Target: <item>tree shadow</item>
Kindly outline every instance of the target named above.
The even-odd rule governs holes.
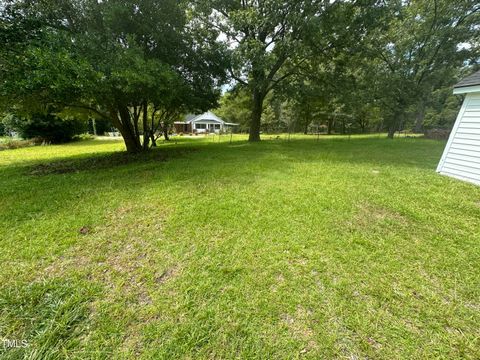
[[[74,157],[69,157],[65,159],[57,159],[52,161],[29,165],[25,166],[25,173],[29,175],[41,176],[55,174],[78,173],[76,172],[109,169],[121,166],[137,163],[147,163],[168,161],[166,160],[182,156],[194,150],[191,148],[176,148],[168,151],[157,149],[144,153],[130,154],[124,151],[99,154],[94,154],[87,157],[82,156]]]
[[[274,152],[278,153],[277,161],[281,162],[283,166],[299,163],[317,162],[332,163],[370,164],[374,166],[401,166],[434,169],[440,157],[444,147],[444,142],[414,138],[403,138],[392,140],[372,137],[346,138],[348,137],[330,138],[293,139],[289,140],[270,137],[259,143],[249,143],[243,140],[231,142],[189,141],[183,137],[179,142],[169,141],[146,153],[134,154],[129,154],[124,151],[93,152],[88,154],[81,154],[52,157],[48,159],[31,159],[12,164],[7,164],[0,167],[2,171],[19,167],[23,168],[25,174],[39,176],[43,175],[72,173],[84,171],[99,171],[126,165],[138,165],[156,162],[160,162],[184,156],[191,152],[200,151],[206,153],[202,158],[202,167],[215,165],[206,160],[215,158],[219,161],[234,160],[239,168],[271,156]],[[93,146],[111,144],[113,140],[96,140],[73,143],[74,146]],[[239,162],[238,157],[245,157],[244,161]],[[268,169],[268,162],[263,167]]]
[[[80,200],[95,208],[95,201],[103,201],[105,194],[114,194],[119,202],[132,194],[148,194],[149,189],[174,185],[188,189],[201,184],[207,185],[212,182],[236,185],[252,184],[272,174],[279,177],[302,164],[310,164],[328,172],[328,165],[348,165],[335,170],[340,172],[352,166],[367,165],[372,168],[389,167],[415,168],[433,172],[443,149],[443,143],[416,139],[394,139],[332,139],[273,140],[252,144],[244,142],[202,143],[160,147],[146,154],[130,155],[124,152],[72,156],[39,161],[29,160],[19,168],[14,165],[0,168],[0,177],[4,183],[0,191],[3,207],[0,213],[6,214],[18,224],[32,219],[24,214],[39,212],[47,217],[57,213],[68,213]],[[35,188],[35,194],[25,189]]]
[[[76,147],[81,146],[79,147],[86,146],[90,147],[93,146],[100,146],[114,144],[122,144],[124,143],[122,137],[117,137],[119,138],[109,138],[105,139],[101,138],[96,138],[93,140],[79,140],[64,144],[60,146],[74,146]]]
[[[223,143],[217,144],[208,144],[212,149],[217,147],[219,152],[222,148],[229,152],[243,154],[250,160],[259,159],[276,151],[280,154],[280,159],[284,164],[293,163],[324,162],[329,163],[343,163],[355,165],[366,164],[373,166],[381,166],[412,167],[424,169],[435,169],[445,146],[445,142],[420,138],[397,138],[393,140],[374,137],[354,137],[322,138],[318,139],[313,137],[309,139],[293,139],[289,140],[272,138],[257,144],[246,143],[241,144],[235,143],[231,145]]]

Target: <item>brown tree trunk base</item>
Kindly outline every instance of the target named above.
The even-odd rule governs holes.
[[[253,95],[253,104],[251,121],[249,133],[249,142],[256,142],[260,141],[260,132],[261,118],[263,107],[264,95],[260,91],[254,90]]]
[[[152,146],[152,147],[156,147],[157,145],[155,137],[152,131],[150,135],[150,139]]]
[[[396,132],[394,128],[389,128],[388,131],[387,138],[391,139],[395,138],[394,137],[395,132]]]

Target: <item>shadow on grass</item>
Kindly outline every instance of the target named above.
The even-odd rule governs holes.
[[[194,150],[191,148],[168,149],[169,151],[154,149],[146,153],[130,154],[126,152],[117,152],[101,154],[97,154],[87,157],[82,156],[77,158],[70,158],[59,160],[55,160],[27,166],[25,174],[38,176],[54,174],[76,173],[83,171],[107,169],[135,163],[163,162],[170,158],[179,157]]]
[[[67,157],[50,158],[48,162],[44,160],[35,160],[13,165],[12,168],[20,165],[24,170],[24,174],[39,176],[54,174],[64,174],[95,170],[104,170],[124,165],[132,165],[167,161],[168,159],[181,157],[193,151],[203,150],[206,158],[217,158],[221,162],[233,157],[239,167],[243,167],[255,161],[260,161],[276,152],[279,156],[278,160],[286,166],[296,163],[314,162],[349,163],[357,165],[369,163],[373,166],[401,166],[434,169],[443,149],[443,142],[411,138],[401,138],[393,140],[372,137],[364,138],[320,138],[284,140],[270,137],[260,143],[251,144],[245,141],[223,142],[189,140],[184,138],[166,143],[146,153],[130,154],[122,151],[76,155]],[[77,142],[72,145],[98,145],[111,144],[113,140],[96,140],[92,142]],[[214,164],[205,162],[205,166],[215,166]],[[240,157],[245,157],[245,161],[238,161]],[[264,164],[267,169],[269,164]]]
[[[202,293],[207,290],[213,294],[217,294],[217,289],[226,289],[237,275],[234,265],[225,267],[225,271],[234,270],[231,274],[218,274],[217,261],[227,259],[222,253],[229,254],[243,246],[242,240],[237,240],[236,235],[240,234],[240,226],[255,221],[256,211],[242,218],[242,212],[257,209],[253,206],[235,209],[236,203],[264,195],[261,190],[271,187],[271,183],[261,181],[270,177],[283,182],[280,187],[270,189],[275,195],[267,198],[260,208],[268,212],[267,205],[274,207],[275,215],[258,215],[260,226],[258,231],[268,230],[271,234],[268,239],[273,238],[287,227],[268,226],[286,220],[292,214],[292,234],[296,231],[295,227],[303,226],[304,222],[295,222],[299,217],[282,202],[273,201],[279,191],[288,187],[287,181],[295,182],[308,175],[305,186],[300,191],[304,196],[294,197],[292,201],[303,201],[314,189],[309,187],[321,173],[311,170],[310,166],[330,171],[329,165],[341,165],[334,175],[340,175],[353,165],[380,166],[389,166],[424,169],[432,172],[437,159],[444,145],[424,140],[408,139],[389,140],[383,139],[353,139],[293,139],[289,141],[273,139],[257,144],[251,144],[244,142],[224,143],[188,143],[163,147],[146,154],[131,155],[121,152],[87,155],[78,155],[69,157],[30,162],[28,170],[39,170],[36,178],[19,174],[4,180],[11,184],[0,189],[0,195],[5,194],[5,219],[12,228],[9,247],[14,250],[4,255],[15,253],[15,259],[26,259],[30,256],[42,257],[55,256],[72,244],[82,244],[84,235],[78,235],[78,229],[85,224],[93,228],[108,221],[110,214],[125,216],[124,209],[131,212],[130,217],[114,226],[122,226],[125,236],[135,241],[135,232],[130,232],[129,225],[153,234],[158,231],[156,227],[141,228],[136,220],[141,221],[145,211],[152,211],[150,207],[145,208],[141,205],[147,200],[159,206],[154,215],[163,214],[163,209],[175,203],[186,209],[171,220],[180,228],[194,217],[214,218],[217,213],[229,212],[233,216],[221,218],[214,230],[220,229],[222,221],[239,222],[238,228],[233,227],[230,233],[214,235],[210,241],[208,231],[198,237],[190,237],[189,229],[169,239],[181,253],[195,253],[184,257],[206,257],[205,261],[197,259],[188,264],[188,270],[199,284],[203,279],[213,279],[195,288],[188,276],[179,283],[179,293],[188,286],[190,290],[187,297],[178,300],[179,312],[183,311],[188,321],[197,320],[197,310],[189,311],[190,299],[201,299],[200,295],[210,302],[210,296]],[[16,320],[22,316],[32,320],[21,324],[26,330],[22,333],[15,333],[32,339],[32,344],[44,345],[43,349],[51,349],[58,352],[70,347],[74,349],[79,346],[74,342],[85,334],[91,334],[88,309],[79,305],[91,301],[89,296],[75,289],[80,286],[60,282],[39,287],[23,285],[11,289],[12,294],[1,305],[10,316],[5,324],[13,329]],[[343,242],[338,242],[338,246],[319,236],[318,241],[325,241],[317,250],[308,251],[318,233],[337,221],[339,230],[348,214],[340,217],[336,212],[349,210],[348,197],[342,191],[361,189],[362,182],[368,178],[350,179],[344,183],[357,182],[358,186],[346,187],[339,176],[339,181],[335,187],[331,181],[323,183],[330,190],[340,192],[339,197],[345,199],[346,205],[339,204],[341,210],[331,209],[338,204],[331,199],[314,210],[312,228],[318,226],[319,230],[297,238],[307,240],[306,245],[293,245],[297,237],[284,245],[265,245],[278,252],[281,264],[298,266],[289,262],[297,255],[305,256],[306,263],[318,258],[316,266],[328,268],[338,264],[338,274],[343,271],[344,262],[353,264],[346,276],[355,269],[358,255],[371,259],[365,253],[355,252],[357,248],[363,247],[374,254],[377,248],[377,233],[361,228],[357,231],[375,235],[375,247],[366,239],[357,239],[366,242],[356,243],[352,242],[354,261],[336,254],[338,249],[338,254],[343,253]],[[265,261],[262,257],[262,246],[258,240],[247,245],[246,253],[256,254],[249,271],[254,271],[257,263],[272,265],[274,260]],[[382,220],[397,215],[374,207],[365,209],[362,217],[374,217],[373,223],[386,228]],[[205,337],[217,330],[217,324],[200,330],[187,324],[180,328],[180,337],[194,331],[205,332]],[[293,288],[290,292],[305,291],[309,272],[305,271],[307,275],[298,281],[304,285]],[[228,192],[224,203],[221,198],[222,192],[218,197],[212,196],[217,186],[221,192],[223,186]],[[124,314],[128,316],[129,311],[121,312],[112,306],[112,317]],[[34,239],[30,253],[23,253],[29,239]],[[259,181],[258,187],[250,186],[243,188],[236,185]],[[279,192],[278,197],[287,200],[292,192]],[[305,164],[306,172],[296,171],[296,164]],[[307,219],[309,210],[307,201],[302,212]],[[75,242],[70,240],[57,249],[56,244],[77,237]],[[240,311],[247,311],[251,304],[241,305]],[[87,251],[94,252],[95,248],[86,247],[92,243],[84,242]],[[324,222],[316,222],[320,217],[333,218]],[[301,264],[296,271],[311,270]],[[12,261],[10,267],[18,271],[18,264]],[[254,288],[252,292],[253,296],[264,289]],[[211,311],[214,306],[223,304],[214,302],[206,311]],[[170,332],[169,326],[161,329],[168,336]],[[26,353],[16,353],[15,357],[28,357]],[[333,271],[324,276],[333,278],[337,273]],[[292,250],[291,255],[282,251],[288,247]],[[49,357],[51,353],[38,353],[42,357]],[[393,186],[384,193],[394,194]],[[371,222],[367,221],[359,226],[370,226]],[[396,264],[402,262],[395,257],[392,262]],[[220,245],[222,236],[225,236],[225,244]],[[239,197],[231,195],[239,189]],[[106,339],[113,335],[99,334]],[[347,228],[344,233],[358,230]],[[415,258],[415,265],[419,266],[419,259]],[[158,326],[159,322],[154,322],[151,328]],[[444,189],[438,189],[437,194],[443,193]],[[275,219],[275,223],[268,222],[269,218]],[[245,280],[239,280],[239,284],[243,286]],[[415,187],[416,192],[425,188]],[[206,241],[197,243],[204,236]],[[372,272],[382,269],[379,265]],[[166,244],[165,251],[172,249]],[[114,237],[108,233],[104,238]],[[219,200],[218,209],[213,209]],[[330,236],[333,231],[321,236]],[[402,229],[401,236],[408,231]],[[401,223],[402,219],[391,220]],[[139,204],[138,209],[131,204]],[[247,196],[241,193],[248,190]],[[161,289],[156,291],[163,296]],[[416,207],[425,205],[415,203]],[[164,162],[171,158],[175,161]],[[67,174],[62,177],[55,174]],[[212,250],[203,252],[203,248]],[[365,279],[369,273],[365,270]],[[318,196],[312,200],[322,199]],[[112,243],[119,242],[113,238]],[[268,282],[260,283],[262,287]],[[345,293],[339,291],[340,297]],[[94,173],[88,170],[99,170]],[[172,336],[176,342],[178,337]],[[203,272],[197,272],[200,267]],[[327,194],[326,190],[320,194]]]
[[[380,166],[389,166],[428,169],[434,170],[437,164],[445,145],[443,141],[437,141],[420,138],[397,138],[393,140],[375,137],[353,137],[323,138],[317,139],[313,137],[309,139],[295,139],[287,140],[274,138],[253,144],[244,143],[248,146],[236,147],[236,142],[229,147],[231,152],[237,150],[245,153],[248,158],[253,160],[275,151],[279,153],[280,161],[286,165],[294,163],[323,163],[361,165]],[[223,144],[211,144],[212,148]]]
[[[81,146],[85,146],[92,147],[90,146],[108,145],[118,143],[124,144],[122,137],[117,137],[119,138],[110,138],[104,139],[100,138],[90,139],[81,139],[69,142],[70,143],[54,145],[55,146],[73,146],[77,147]]]
[[[252,144],[247,142],[202,143],[162,146],[145,154],[132,155],[122,152],[70,156],[66,158],[56,157],[47,161],[29,160],[20,167],[4,166],[0,171],[0,225],[22,227],[25,223],[25,231],[29,238],[46,239],[54,231],[56,237],[62,236],[68,238],[77,234],[80,226],[95,221],[92,214],[96,211],[95,219],[99,219],[107,209],[113,209],[125,202],[151,197],[154,192],[162,193],[161,189],[172,189],[174,196],[198,196],[199,192],[190,192],[192,188],[206,189],[214,185],[234,189],[238,187],[254,187],[264,179],[293,179],[304,171],[297,166],[313,169],[312,176],[335,176],[342,180],[343,172],[353,177],[349,182],[365,181],[374,169],[391,167],[398,170],[391,173],[392,177],[400,176],[404,170],[413,176],[423,176],[429,173],[434,174],[435,167],[444,145],[440,142],[412,139],[401,139],[391,140],[374,138],[360,139],[275,140]],[[51,219],[55,228],[46,223],[43,230],[35,223],[38,216]],[[43,242],[38,241],[38,255],[48,251],[48,246],[42,247]],[[66,223],[64,218],[69,218],[76,228]],[[438,177],[438,187],[446,179]],[[34,226],[36,232],[32,235],[32,231],[28,226]],[[89,219],[77,224],[76,219]],[[70,219],[71,213],[76,215]]]

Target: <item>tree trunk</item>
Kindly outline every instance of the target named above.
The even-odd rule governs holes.
[[[155,107],[151,114],[151,121],[150,130],[149,134],[151,143],[152,143],[152,147],[156,147],[157,146],[156,142],[155,131],[155,115],[157,111],[157,110]]]
[[[146,101],[144,101],[143,106],[143,116],[142,120],[143,130],[143,149],[144,151],[148,150],[150,137],[150,132],[148,126],[148,105]]]
[[[331,135],[333,126],[333,119],[329,118],[327,121],[327,134],[330,135]]]
[[[398,130],[400,124],[402,124],[403,117],[403,113],[402,113],[399,111],[397,111],[394,115],[394,116],[391,122],[388,126],[388,132],[387,136],[389,139],[393,139],[394,137],[395,132]]]
[[[122,136],[123,136],[127,151],[127,152],[132,153],[137,153],[142,151],[142,147],[141,146],[135,138],[129,134],[127,134],[123,133]]]
[[[305,112],[302,114],[304,114],[304,118],[303,131],[306,136],[308,134],[309,126],[311,123],[311,112],[309,104],[307,103],[304,108]]]
[[[254,89],[253,94],[253,104],[251,117],[251,121],[249,133],[249,142],[255,142],[260,141],[260,133],[261,117],[263,108],[264,94],[260,91],[258,89]]]
[[[170,139],[169,140],[168,129],[168,125],[164,125],[163,128],[163,134],[165,141],[169,141]]]
[[[152,131],[150,131],[150,138],[152,145],[152,147],[156,147],[157,146],[154,132]]]
[[[140,109],[138,109],[138,114],[136,108],[137,107],[134,107],[133,112],[134,113],[133,118],[133,130],[135,138],[137,138],[139,143],[140,143],[140,134],[138,124],[139,119],[140,115]]]
[[[122,135],[128,153],[137,153],[142,151],[142,147],[140,143],[131,130],[122,126],[121,125],[118,129]]]
[[[389,125],[387,137],[390,139],[393,139],[394,137],[394,135],[396,131],[395,126],[392,124],[390,127]]]
[[[366,124],[365,122],[361,117],[358,122],[359,125],[361,129],[361,133],[364,134],[365,132]]]
[[[128,152],[133,153],[142,152],[142,147],[139,138],[135,131],[131,122],[130,113],[126,107],[120,106],[118,110],[120,116],[120,120],[115,113],[112,117],[113,123],[118,129],[122,135]]]
[[[421,100],[418,106],[418,108],[416,114],[414,132],[417,133],[422,133],[423,131],[423,126],[425,114],[425,101]]]
[[[96,122],[95,118],[92,118],[92,124],[93,132],[94,136],[97,136],[96,123]]]

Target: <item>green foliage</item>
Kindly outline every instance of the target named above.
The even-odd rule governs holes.
[[[120,130],[130,151],[145,150],[160,132],[166,134],[173,121],[182,113],[199,112],[216,107],[221,85],[226,81],[226,68],[239,98],[222,101],[221,111],[250,131],[250,140],[259,140],[259,130],[290,127],[304,131],[313,125],[324,124],[330,131],[348,128],[363,132],[380,129],[387,129],[390,137],[398,129],[414,128],[421,131],[426,114],[440,113],[436,104],[443,100],[438,91],[451,87],[479,58],[478,26],[480,10],[476,0],[431,0],[371,2],[304,0],[235,1],[226,0],[176,1],[132,0],[35,2],[20,0],[6,3],[1,9],[0,24],[0,108],[26,116],[54,109],[102,117]],[[232,110],[235,103],[243,110],[237,114]],[[282,119],[279,103],[286,108]],[[275,99],[269,99],[273,90]]]
[[[466,73],[470,72],[468,64],[478,62],[479,51],[478,42],[478,22],[480,14],[478,2],[470,0],[455,1],[441,0],[437,1],[420,0],[411,2],[399,1],[389,1],[378,5],[356,2],[336,2],[316,25],[318,31],[310,33],[306,40],[312,54],[302,65],[295,79],[284,86],[282,91],[302,109],[310,108],[315,121],[323,122],[330,128],[341,128],[348,123],[352,129],[363,132],[382,129],[388,130],[391,137],[396,130],[411,128],[421,132],[426,113],[439,113],[438,105],[442,100],[439,91],[443,89],[450,91],[454,83]],[[438,108],[431,112],[434,105]]]
[[[298,0],[286,2],[277,0],[258,1],[228,1],[222,0],[210,1],[198,1],[195,10],[198,15],[206,25],[219,29],[226,38],[225,42],[229,47],[230,74],[233,80],[248,90],[251,100],[251,118],[249,126],[250,141],[260,141],[261,116],[264,109],[264,100],[271,90],[277,87],[296,71],[296,67],[304,58],[305,54],[302,44],[302,37],[307,35],[310,24],[315,16],[323,13],[322,9],[316,1],[304,1]]]
[[[458,71],[465,63],[478,60],[479,50],[477,46],[478,31],[477,26],[480,14],[478,1],[471,0],[451,1],[447,0],[429,1],[425,0],[412,2],[392,2],[378,14],[383,24],[370,32],[369,40],[365,43],[369,57],[376,60],[370,63],[375,68],[374,92],[381,104],[390,133],[395,130],[413,124],[415,115],[422,120],[425,109],[435,89],[450,87],[455,83]],[[421,123],[416,123],[417,129],[421,129]]]
[[[42,141],[53,143],[64,143],[72,140],[74,136],[84,133],[87,129],[87,124],[83,121],[73,118],[62,119],[55,115],[51,114],[35,113],[26,118],[22,118],[12,114],[7,115],[3,121],[4,126],[9,130],[17,133],[21,138],[28,139],[36,138]]]
[[[432,94],[432,100],[427,109],[425,116],[425,120],[424,127],[427,129],[437,128],[444,129],[451,129],[453,126],[458,114],[459,109],[463,101],[464,96],[455,95],[451,94],[451,91],[448,87],[437,91]]]
[[[148,112],[149,107],[162,109],[170,113],[205,110],[215,105],[219,94],[218,88],[223,78],[221,48],[214,41],[218,33],[213,31],[198,29],[193,20],[188,18],[182,3],[172,0],[158,2],[152,0],[132,1],[65,1],[59,2],[41,2],[19,1],[6,5],[1,14],[2,26],[0,33],[0,59],[4,66],[0,67],[0,77],[4,80],[0,89],[0,97],[17,111],[29,113],[50,106],[87,111],[109,120],[123,135],[129,151],[138,151],[148,148],[148,136],[143,137],[145,144],[141,144],[141,127],[146,132],[154,132],[160,125],[147,122],[147,118],[155,118]]]
[[[247,89],[239,86],[223,95],[220,100],[219,104],[220,106],[215,110],[218,115],[226,121],[239,124],[239,128],[236,130],[244,131],[248,131],[251,119],[251,99]]]

